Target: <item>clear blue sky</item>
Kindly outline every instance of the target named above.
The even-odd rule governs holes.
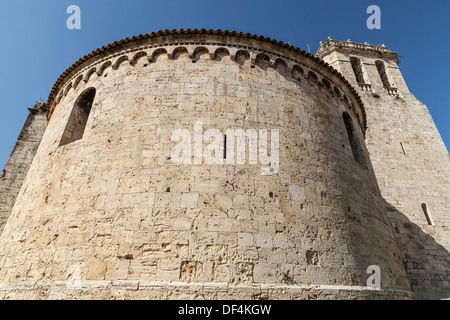
[[[123,38],[165,29],[194,28],[234,30],[267,36],[307,50],[310,44],[311,53],[315,53],[320,41],[325,41],[329,35],[334,39],[366,42],[376,45],[385,44],[403,57],[400,66],[409,88],[429,109],[448,148],[450,147],[450,55],[450,0],[409,1],[343,0],[302,1],[232,0],[223,1],[205,0],[170,0],[166,1],[140,0],[117,1],[113,0],[15,0],[0,2],[0,32],[1,36],[0,65],[1,74],[0,83],[1,100],[0,135],[0,168],[4,167],[28,113],[27,108],[32,106],[36,100],[46,99],[53,85],[62,72],[83,56],[99,47]],[[382,30],[370,30],[366,28],[367,7],[373,4],[380,6],[382,17]],[[66,26],[68,5],[78,5],[82,11],[82,30],[68,30]]]

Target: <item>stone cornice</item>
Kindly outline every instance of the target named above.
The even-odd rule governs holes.
[[[362,43],[351,42],[350,40],[344,41],[334,40],[330,38],[325,42],[320,42],[320,46],[316,54],[316,57],[320,58],[331,53],[335,51],[342,51],[350,53],[358,52],[358,54],[364,53],[368,55],[395,61],[398,65],[398,57],[396,53],[388,49],[385,45],[379,46],[371,45],[367,43],[361,44]]]
[[[181,29],[160,31],[124,39],[101,47],[80,59],[70,67],[58,78],[49,95],[47,103],[49,110],[49,118],[51,117],[55,107],[59,100],[56,96],[65,95],[71,88],[75,88],[82,79],[87,82],[93,73],[101,74],[106,67],[111,66],[115,69],[123,61],[127,60],[132,63],[142,55],[146,55],[149,60],[153,59],[157,47],[178,45],[183,46],[193,46],[212,45],[236,48],[235,53],[240,49],[255,49],[257,53],[270,54],[274,60],[271,64],[272,68],[277,57],[305,66],[304,65],[325,76],[329,80],[341,82],[342,89],[355,103],[358,110],[356,114],[364,133],[367,127],[364,106],[360,97],[352,86],[337,70],[321,59],[305,51],[285,43],[265,37],[240,32],[216,30]],[[170,53],[166,52],[171,56],[177,48],[173,48]],[[129,56],[133,52],[138,52]],[[90,70],[85,71],[86,67]],[[95,63],[96,67],[92,67]]]

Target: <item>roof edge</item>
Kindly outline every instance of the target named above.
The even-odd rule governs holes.
[[[56,92],[58,91],[59,87],[70,73],[85,62],[98,55],[103,54],[107,51],[135,41],[155,38],[163,36],[178,35],[212,35],[231,36],[235,37],[255,40],[274,45],[301,55],[326,68],[330,73],[335,75],[346,85],[357,101],[363,116],[363,133],[365,134],[367,127],[365,108],[361,98],[353,87],[342,74],[326,62],[316,55],[313,55],[299,48],[283,42],[259,35],[234,31],[215,29],[175,29],[171,30],[167,29],[154,32],[126,38],[106,45],[95,50],[81,58],[70,67],[63,72],[53,86],[50,92],[46,105],[51,108],[54,101]]]

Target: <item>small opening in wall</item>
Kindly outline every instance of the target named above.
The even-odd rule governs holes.
[[[198,61],[196,59],[192,59],[192,63],[196,63]]]
[[[386,71],[386,68],[384,62],[377,60],[375,63],[377,68],[384,87],[389,88],[391,87]]]
[[[365,81],[363,76],[361,60],[360,59],[355,57],[351,57],[350,59],[353,71],[354,71],[355,76],[358,83],[365,84]]]
[[[227,135],[224,135],[223,153],[223,158],[226,159],[227,157]]]
[[[407,155],[403,144],[404,143],[400,142],[401,147],[404,154],[405,155]]]
[[[269,192],[269,196],[270,198],[274,198],[274,196],[273,192]]]
[[[85,131],[86,126],[92,106],[96,93],[95,88],[91,88],[84,90],[77,99],[74,105],[67,124],[60,142],[60,146],[62,146],[73,142],[82,139]]]
[[[429,226],[433,225],[430,214],[428,210],[427,205],[424,203],[422,203],[422,209],[423,211],[428,224]]]
[[[347,135],[353,155],[354,160],[355,160],[360,164],[366,168],[367,168],[367,165],[363,151],[360,139],[359,138],[358,133],[355,129],[353,122],[349,114],[345,112],[342,115],[345,128],[347,132]]]

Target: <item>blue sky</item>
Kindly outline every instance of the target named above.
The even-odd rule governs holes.
[[[5,164],[28,114],[27,108],[32,106],[36,100],[46,100],[53,85],[62,72],[83,56],[99,47],[123,38],[165,29],[194,28],[234,30],[267,36],[307,50],[309,44],[312,54],[316,52],[320,41],[325,41],[329,35],[334,39],[366,42],[376,45],[385,44],[402,57],[400,67],[411,92],[427,105],[448,148],[450,147],[450,61],[449,57],[450,47],[450,19],[450,0],[409,1],[343,0],[302,1],[230,0],[224,1],[202,0],[172,0],[168,1],[138,0],[117,1],[113,0],[16,0],[0,2],[0,32],[2,44],[0,52],[0,88],[1,100],[0,135],[0,169]],[[366,26],[366,8],[373,4],[381,7],[382,30],[369,30]],[[82,11],[82,30],[68,30],[66,26],[67,15],[66,10],[69,5],[78,5]]]

